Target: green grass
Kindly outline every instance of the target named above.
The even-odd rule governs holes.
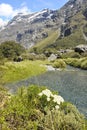
[[[66,68],[66,64],[62,59],[58,59],[53,63],[53,67],[56,68]]]
[[[43,66],[40,65],[45,63],[43,62],[45,61],[24,61],[20,62],[7,62],[2,66],[1,64],[0,69],[0,83],[7,83],[22,80],[20,79],[25,79],[25,78],[37,75],[42,73],[46,71],[46,68]]]
[[[71,58],[65,59],[65,62],[70,65],[76,67],[87,70],[87,57],[83,58],[79,58],[81,59],[74,58]]]
[[[81,44],[87,44],[87,42],[84,40],[82,32],[80,29],[77,29],[75,32],[68,36],[61,39],[59,39],[55,42],[56,46],[56,49],[63,48],[73,48],[78,45]]]

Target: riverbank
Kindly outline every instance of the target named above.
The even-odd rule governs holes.
[[[69,58],[63,60],[67,63],[65,64],[67,64],[74,67],[79,68],[86,70],[87,70],[87,57],[83,58],[79,58],[81,59],[73,58]]]

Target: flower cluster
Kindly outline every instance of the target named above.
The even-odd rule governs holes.
[[[57,109],[59,109],[59,106],[61,102],[64,102],[64,100],[60,95],[52,94],[52,92],[50,90],[47,89],[43,90],[40,94],[39,92],[39,96],[45,95],[47,97],[47,101],[50,101],[52,98],[54,103],[55,102],[57,105],[54,107]]]

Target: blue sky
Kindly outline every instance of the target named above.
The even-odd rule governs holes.
[[[8,21],[18,13],[21,12],[25,14],[28,13],[36,12],[44,9],[45,8],[54,9],[58,9],[64,5],[68,0],[0,0],[0,26],[2,26],[8,22],[6,21]]]

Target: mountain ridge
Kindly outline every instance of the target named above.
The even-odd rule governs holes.
[[[57,22],[55,21],[61,20],[57,18],[57,12],[55,9],[54,11],[52,10],[45,9],[39,12],[34,13],[26,15],[23,15],[19,14],[16,16],[10,21],[8,23],[4,30],[3,29],[0,33],[0,41],[2,42],[6,40],[13,40],[23,44],[26,48],[34,44],[38,41],[42,39],[48,35],[47,32],[51,30],[56,28],[57,30]],[[45,29],[48,28],[46,33]]]

